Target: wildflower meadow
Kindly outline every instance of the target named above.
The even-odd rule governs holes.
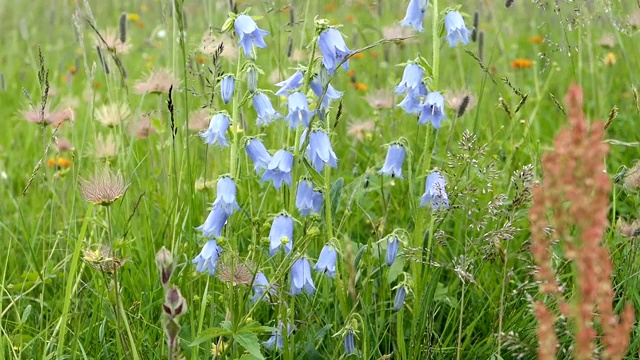
[[[0,134],[0,359],[635,359],[639,358],[640,242],[640,138],[633,123],[640,120],[640,1],[448,0],[158,0],[120,1],[0,1],[0,112],[6,128]]]

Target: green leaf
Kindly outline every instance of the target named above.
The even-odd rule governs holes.
[[[341,177],[335,181],[332,187],[330,192],[331,200],[331,208],[332,218],[336,219],[335,218],[335,215],[342,191],[344,187],[344,179]]]
[[[238,343],[245,349],[253,356],[258,359],[265,360],[260,350],[260,343],[256,334],[252,332],[247,331],[246,329],[242,329],[237,333],[233,335],[234,340]]]
[[[232,334],[232,332],[226,329],[220,328],[211,328],[201,331],[197,338],[192,341],[189,345],[190,347],[196,346],[210,339],[222,336],[228,336]]]

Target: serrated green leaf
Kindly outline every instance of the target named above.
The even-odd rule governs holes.
[[[256,334],[252,332],[247,331],[246,329],[242,329],[237,333],[233,335],[234,340],[250,353],[253,356],[261,360],[265,360],[260,350],[260,342]]]
[[[190,347],[196,346],[210,339],[222,336],[228,336],[232,334],[229,330],[221,328],[209,328],[199,333],[198,337],[192,341],[189,345]]]

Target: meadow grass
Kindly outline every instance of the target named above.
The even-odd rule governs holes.
[[[537,321],[532,310],[533,301],[545,299],[535,276],[528,217],[532,187],[544,177],[540,164],[559,130],[566,127],[568,110],[563,98],[573,82],[583,87],[586,118],[610,121],[605,134],[611,149],[603,163],[613,184],[605,243],[612,259],[615,314],[627,304],[640,308],[636,230],[622,231],[637,218],[636,150],[640,140],[632,125],[638,117],[640,3],[633,1],[516,1],[507,9],[504,2],[431,0],[424,19],[424,33],[400,25],[409,1],[112,1],[80,1],[0,3],[2,39],[0,113],[7,127],[0,135],[0,234],[0,358],[33,359],[279,358],[286,359],[526,359],[538,357]],[[249,66],[257,67],[258,84],[284,118],[288,113],[286,96],[275,96],[279,83],[301,68],[312,69],[304,74],[301,92],[309,97],[311,109],[320,110],[309,83],[323,65],[316,38],[328,25],[337,26],[351,52],[348,70],[337,68],[330,84],[344,94],[311,121],[328,134],[338,165],[316,171],[305,150],[311,135],[281,119],[259,128],[246,77]],[[406,63],[419,57],[428,90],[444,93],[446,117],[438,130],[396,106],[405,96],[394,94]],[[203,224],[219,191],[215,185],[224,174],[234,178],[239,209],[229,217],[216,244],[221,250],[214,275],[197,272],[193,261],[209,238],[195,228]],[[271,155],[284,148],[293,153],[292,185],[276,189],[271,181],[262,182],[244,148],[249,136],[259,136]],[[249,9],[259,28],[270,32],[264,37],[267,48],[254,48],[255,62],[247,61],[229,18],[230,10],[242,13]],[[451,47],[445,39],[444,13],[457,6],[470,30],[477,11],[476,41]],[[269,255],[271,224],[279,215],[293,217],[293,249]],[[435,170],[444,176],[449,204],[438,209],[420,205],[427,177]],[[216,112],[225,111],[231,120],[226,147],[205,144],[200,135]],[[319,212],[304,217],[296,206],[296,188],[303,175],[324,198]],[[576,297],[577,269],[556,248],[554,262],[567,299]],[[570,358],[576,342],[573,321],[562,318],[555,323],[559,358]],[[404,146],[403,178],[380,175],[389,144],[397,141]],[[309,259],[315,292],[292,295],[291,282],[302,258]],[[338,250],[335,277],[312,270],[326,243]],[[229,104],[222,102],[220,78],[225,74],[235,75],[235,91]],[[256,272],[261,271],[273,286],[256,299]],[[143,82],[162,68],[168,75],[156,91]],[[634,326],[627,356],[637,358],[640,338]],[[398,257],[387,257],[392,238],[398,238]],[[59,124],[38,124],[45,118],[71,118]],[[276,332],[284,346],[267,346]],[[176,352],[166,341],[176,335]],[[87,184],[95,185],[93,196],[87,195]],[[125,184],[112,184],[119,173]],[[172,273],[163,284],[162,270]],[[163,246],[169,251],[155,257]]]

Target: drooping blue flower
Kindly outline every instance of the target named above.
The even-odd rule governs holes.
[[[445,209],[449,207],[449,201],[448,196],[445,189],[445,180],[442,175],[437,172],[432,172],[427,178],[425,182],[425,191],[421,198],[421,207],[431,204],[432,209],[436,210],[440,208],[445,208]]]
[[[265,275],[260,271],[258,271],[255,276],[252,286],[254,293],[250,300],[253,303],[261,299],[266,302],[267,298],[263,295],[268,291],[271,292],[275,289],[270,289],[270,285]]]
[[[355,337],[354,332],[350,329],[346,331],[346,335],[344,341],[344,345],[345,355],[348,356],[355,353]]]
[[[256,123],[259,126],[264,126],[269,124],[272,120],[281,118],[281,116],[274,108],[270,100],[267,95],[261,92],[256,92],[252,97],[253,106],[257,113],[258,117]]]
[[[302,86],[303,74],[301,71],[296,71],[291,77],[285,80],[275,84],[277,86],[281,88],[275,93],[276,96],[280,96],[285,95],[290,91],[294,91],[298,89]]]
[[[228,219],[229,215],[219,204],[215,204],[212,208],[207,218],[204,223],[200,226],[195,228],[195,230],[202,231],[204,237],[212,237],[217,238],[221,236],[222,230]]]
[[[413,92],[409,91],[405,97],[397,106],[402,108],[406,113],[411,114],[419,114],[422,110],[422,105],[419,98]]]
[[[235,86],[235,79],[233,75],[226,75],[222,78],[221,83],[221,96],[225,104],[228,104],[231,100],[232,99]]]
[[[402,309],[407,294],[406,289],[404,285],[401,285],[396,291],[396,293],[394,299],[394,311],[398,311]]]
[[[307,149],[307,157],[317,171],[319,172],[323,169],[325,164],[335,168],[337,167],[337,159],[336,155],[332,149],[329,137],[323,130],[315,130],[311,132]]]
[[[271,337],[266,341],[262,343],[266,348],[273,351],[275,347],[279,350],[282,350],[284,346],[284,339],[282,333],[284,326],[281,321],[278,326],[276,331],[272,332]],[[291,334],[292,330],[290,326],[291,325],[287,325],[287,338]]]
[[[389,175],[393,177],[403,178],[402,171],[402,167],[405,156],[405,149],[403,145],[398,143],[393,143],[389,148],[382,169],[377,172],[381,174]]]
[[[283,214],[275,217],[272,223],[269,236],[270,242],[270,256],[274,256],[280,247],[284,244],[284,249],[286,254],[291,253],[293,242],[293,220],[290,216]]]
[[[306,216],[310,213],[313,207],[313,196],[314,192],[313,188],[313,184],[310,180],[306,179],[301,179],[298,183],[296,191],[296,197],[295,204],[297,208],[301,215]]]
[[[230,216],[237,210],[240,209],[236,201],[236,187],[235,183],[231,177],[227,176],[223,176],[218,180],[217,185],[217,193],[216,198],[213,204],[214,207],[219,206]]]
[[[385,260],[387,265],[392,266],[397,256],[399,245],[399,241],[397,237],[396,236],[392,236],[388,238],[387,243],[386,256]]]
[[[348,56],[351,52],[347,47],[341,33],[337,30],[333,28],[328,28],[321,33],[318,40],[318,46],[323,56],[322,61],[324,66],[331,75],[343,59]],[[349,59],[342,64],[343,69],[347,71],[349,64]]]
[[[318,214],[321,212],[324,199],[323,193],[320,191],[314,190],[312,198],[313,205],[312,206],[311,214]]]
[[[320,105],[320,109],[326,109],[329,105],[329,101],[340,99],[344,93],[336,90],[331,84],[327,84],[327,90],[323,97]],[[310,86],[315,95],[319,98],[322,96],[324,90],[323,86],[319,80],[315,79],[310,83]]]
[[[223,113],[218,113],[212,116],[208,129],[204,132],[199,135],[204,139],[205,143],[212,145],[218,144],[219,146],[224,147],[228,146],[228,140],[226,137],[226,132],[230,124],[230,121],[227,115]]]
[[[401,21],[401,25],[406,26],[412,26],[416,30],[422,32],[423,30],[423,21],[428,5],[428,0],[410,0],[404,19]]]
[[[265,147],[263,143],[257,138],[252,138],[247,141],[245,148],[248,155],[254,163],[254,169],[258,174],[261,169],[267,169],[268,165],[272,158]]]
[[[289,112],[286,119],[290,123],[290,127],[295,129],[301,121],[305,127],[308,127],[310,122],[311,117],[314,115],[315,111],[310,111],[309,108],[308,100],[304,94],[300,92],[296,92],[291,94],[290,94],[287,100]]]
[[[291,279],[291,295],[299,295],[303,290],[309,294],[309,295],[313,295],[315,288],[311,274],[311,268],[309,262],[306,258],[301,258],[296,261],[293,265],[291,269],[290,275]]]
[[[435,129],[439,129],[442,121],[446,116],[444,113],[444,97],[438,92],[433,91],[428,94],[423,103],[419,118],[419,124],[425,124],[430,121]]]
[[[291,186],[292,182],[291,175],[291,171],[293,164],[293,155],[289,151],[283,150],[278,150],[273,156],[267,166],[267,169],[263,175],[261,181],[267,181],[271,180],[278,191],[283,182]]]
[[[322,249],[317,262],[314,268],[317,272],[324,273],[326,272],[329,277],[332,278],[335,276],[336,270],[337,252],[335,248],[329,244],[326,244]]]
[[[196,271],[201,273],[205,271],[208,271],[210,275],[214,275],[216,270],[216,264],[220,255],[222,252],[222,248],[218,246],[216,240],[209,240],[203,247],[199,255],[198,255],[192,260],[192,264],[196,264]]]
[[[471,33],[471,31],[467,29],[462,16],[458,11],[449,11],[445,16],[444,20],[445,26],[447,33],[446,39],[449,41],[450,47],[454,47],[459,41],[465,44],[469,44],[469,36]]]
[[[404,69],[402,78],[399,84],[396,86],[395,91],[396,94],[401,94],[406,92],[410,92],[416,96],[423,96],[427,95],[428,91],[422,80],[424,71],[421,66],[414,63],[408,63]]]
[[[240,39],[238,45],[244,49],[245,56],[249,58],[251,50],[254,45],[259,48],[266,48],[267,46],[262,36],[268,35],[269,32],[258,28],[258,27],[254,20],[249,15],[242,14],[235,19],[234,26],[236,33]]]

